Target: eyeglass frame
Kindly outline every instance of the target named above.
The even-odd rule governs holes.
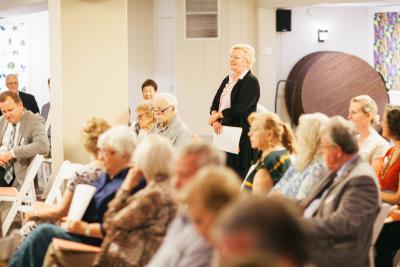
[[[172,105],[170,105],[165,108],[161,110],[157,110],[153,108],[152,110],[153,114],[156,113],[160,113],[164,114],[165,111],[172,107]]]

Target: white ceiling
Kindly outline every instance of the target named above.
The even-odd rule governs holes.
[[[0,17],[5,17],[18,15],[43,11],[48,9],[47,2],[47,0],[0,0]]]
[[[312,5],[325,6],[331,6],[364,7],[372,7],[392,5],[400,5],[400,0],[385,1],[369,0],[257,0],[257,4],[259,7],[272,8],[279,8],[299,6],[308,6]]]
[[[325,6],[333,6],[356,7],[372,7],[394,5],[400,5],[400,0],[394,0],[388,1],[380,0],[382,1],[372,0],[256,0],[256,4],[258,7],[271,8],[280,8],[300,6],[308,6],[312,5]],[[3,17],[18,15],[37,12],[47,10],[48,7],[47,0],[0,0],[0,18]]]

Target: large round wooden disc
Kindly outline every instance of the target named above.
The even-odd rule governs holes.
[[[338,52],[317,52],[308,55],[299,60],[292,69],[289,75],[285,90],[285,101],[288,112],[293,122],[297,124],[299,116],[304,113],[308,113],[321,112],[329,116],[336,115],[347,117],[350,100],[356,96],[366,94],[373,98],[377,103],[380,115],[382,115],[386,104],[388,103],[388,96],[384,82],[379,73],[372,68],[368,63],[357,57],[349,54]]]

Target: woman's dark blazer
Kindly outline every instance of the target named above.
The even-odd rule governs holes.
[[[251,165],[251,161],[257,158],[256,152],[251,147],[248,135],[249,129],[249,124],[247,120],[248,117],[251,113],[256,111],[257,104],[260,97],[260,87],[257,78],[249,71],[243,78],[237,81],[231,92],[231,107],[223,110],[222,113],[224,118],[221,121],[222,125],[240,127],[242,128],[242,133],[239,145],[239,155],[228,153],[228,165],[237,171],[243,179]],[[222,92],[229,80],[229,75],[222,82],[213,100],[210,111],[218,111],[219,107],[220,99]]]

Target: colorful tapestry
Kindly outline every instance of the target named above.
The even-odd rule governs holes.
[[[25,36],[24,23],[22,22],[11,22],[3,18],[0,22],[0,91],[4,91],[7,90],[5,83],[5,78],[7,74],[20,74],[19,85],[19,90],[26,91],[26,83],[24,77],[27,75],[20,75],[26,72],[27,52],[26,46],[27,46],[24,36]]]
[[[374,18],[374,64],[375,68],[382,76],[388,90],[400,90],[400,12],[386,12],[384,13],[375,13]]]

